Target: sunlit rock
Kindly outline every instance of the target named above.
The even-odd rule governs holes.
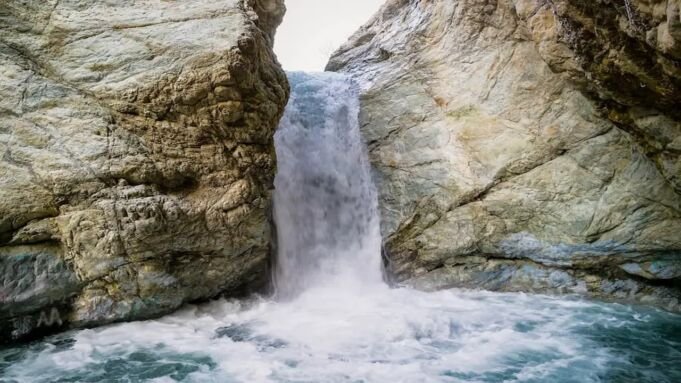
[[[186,302],[210,298],[223,292],[234,293],[264,278],[271,237],[267,215],[275,169],[273,134],[288,97],[288,83],[271,50],[274,31],[284,13],[282,1],[234,0],[180,2],[151,0],[139,1],[50,1],[3,1],[0,7],[0,266],[3,282],[0,289],[0,330],[4,341],[56,326],[88,326],[114,321],[147,318],[170,312]]]
[[[681,73],[678,1],[661,1],[497,0],[417,1],[391,0],[331,58],[327,69],[349,73],[362,85],[362,125],[378,185],[386,250],[397,278],[429,289],[459,286],[507,291],[578,292],[601,297],[645,301],[674,310],[681,310],[679,283],[681,248],[681,158],[678,146],[681,135]]]

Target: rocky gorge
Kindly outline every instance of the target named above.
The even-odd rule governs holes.
[[[601,298],[650,303],[675,311],[681,310],[681,81],[681,2],[674,0],[597,0],[489,0],[425,1],[391,0],[332,57],[326,69],[350,74],[362,86],[361,122],[379,190],[386,258],[397,281],[428,290],[457,287],[530,292],[576,293]]]
[[[387,383],[542,382],[571,383],[675,383],[681,381],[681,44],[680,0],[390,0],[329,59],[326,73],[292,72],[287,55],[322,47],[310,42],[341,24],[352,25],[340,15],[367,17],[369,0],[131,0],[0,0],[0,381],[4,383],[101,382]],[[318,34],[305,30],[286,40],[308,17],[326,28]]]
[[[675,0],[391,0],[332,57],[326,69],[348,75],[360,88],[360,124],[377,188],[386,268],[394,282],[430,291],[458,287],[508,292],[574,293],[596,298],[648,304],[681,312],[681,2]],[[161,1],[7,0],[0,3],[0,331],[0,343],[26,339],[57,330],[160,317],[188,303],[264,289],[277,237],[270,218],[276,163],[273,135],[289,98],[289,83],[273,51],[275,31],[284,16],[284,0]],[[388,307],[397,314],[402,304]]]

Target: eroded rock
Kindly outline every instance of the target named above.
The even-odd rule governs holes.
[[[350,73],[363,87],[361,120],[379,188],[383,231],[392,268],[398,279],[429,289],[457,286],[507,291],[570,292],[658,304],[672,310],[681,310],[679,280],[681,252],[680,140],[681,62],[678,52],[678,1],[481,0],[435,1],[391,0],[332,57],[327,69]]]
[[[210,298],[224,292],[233,293],[263,278],[270,242],[270,230],[267,215],[275,169],[273,133],[288,98],[288,83],[272,52],[272,38],[285,10],[281,0],[231,0],[182,2],[156,0],[111,2],[42,0],[38,1],[4,1],[0,6],[0,270],[2,275],[0,321],[4,341],[53,326],[90,326],[114,321],[146,318],[170,312],[186,302]]]

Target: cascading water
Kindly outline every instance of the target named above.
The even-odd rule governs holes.
[[[681,382],[681,317],[654,309],[590,302],[581,299],[454,290],[425,293],[404,288],[391,290],[381,282],[379,237],[375,195],[357,125],[358,100],[351,84],[341,76],[329,74],[290,74],[293,94],[276,140],[279,162],[275,199],[280,253],[275,277],[279,293],[276,300],[259,298],[242,301],[218,301],[207,305],[190,307],[162,319],[66,333],[28,345],[0,350],[0,382],[251,382],[407,382],[549,382],[556,383],[615,382]]]
[[[275,138],[279,167],[275,182],[275,218],[278,230],[278,254],[275,282],[279,295],[289,297],[294,296],[309,288],[323,284],[347,288],[360,284],[375,285],[381,283],[380,258],[381,241],[375,189],[371,180],[370,168],[358,124],[359,102],[355,87],[343,76],[331,73],[316,74],[290,73],[289,77],[292,89],[290,101]]]

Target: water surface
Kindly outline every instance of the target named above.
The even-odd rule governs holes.
[[[104,328],[67,333],[25,346],[0,350],[0,382],[10,382],[398,382],[681,382],[681,317],[661,311],[572,299],[516,294],[499,294],[456,290],[425,294],[414,290],[380,288],[364,291],[349,289],[341,293],[334,287],[314,287],[293,300],[283,303],[265,299],[242,301],[219,301],[203,306],[190,307],[174,315],[159,320],[122,324]]]

